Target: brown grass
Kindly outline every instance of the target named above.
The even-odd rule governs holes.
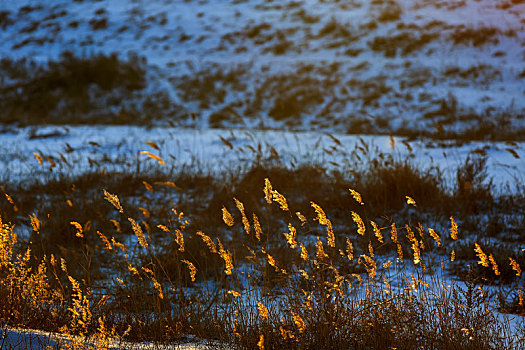
[[[520,348],[524,339],[512,338],[510,326],[497,318],[497,309],[518,314],[525,313],[517,272],[525,266],[524,253],[491,246],[482,241],[467,244],[463,217],[485,208],[470,206],[479,195],[468,196],[467,190],[488,192],[487,201],[497,198],[486,185],[483,160],[469,160],[458,172],[458,193],[449,193],[440,186],[436,170],[420,171],[410,163],[372,160],[368,168],[346,177],[340,172],[329,172],[321,166],[303,166],[293,170],[261,163],[238,174],[227,174],[220,181],[205,175],[148,171],[124,173],[90,173],[75,178],[65,177],[45,183],[6,186],[0,208],[3,222],[15,221],[26,238],[16,239],[10,225],[2,225],[0,294],[6,302],[0,309],[0,317],[9,325],[59,331],[71,340],[72,348],[83,348],[121,336],[131,341],[180,341],[189,334],[241,348],[378,348]],[[445,279],[446,268],[462,277],[467,284],[452,283]],[[508,292],[499,294],[495,308],[493,293],[486,284],[498,285]],[[430,214],[437,218],[435,230],[424,225]],[[473,262],[471,269],[460,269],[467,262]],[[456,262],[447,262],[452,252]]]

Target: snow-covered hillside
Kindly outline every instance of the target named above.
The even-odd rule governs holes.
[[[288,1],[182,1],[97,0],[69,1],[4,0],[0,4],[0,58],[16,60],[26,58],[40,63],[57,59],[66,49],[80,55],[117,53],[120,57],[143,56],[147,62],[149,84],[140,94],[149,98],[150,104],[140,105],[136,114],[148,114],[153,121],[166,120],[180,126],[280,128],[356,133],[430,134],[438,137],[497,138],[522,138],[525,133],[525,16],[525,2],[518,0],[495,1],[491,0],[434,1],[418,0],[332,1],[310,0]],[[131,107],[117,104],[111,105],[115,114],[128,112]],[[9,86],[14,71],[4,70],[3,84]],[[145,108],[153,104],[157,109]]]

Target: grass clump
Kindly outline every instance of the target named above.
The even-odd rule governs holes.
[[[197,102],[200,109],[206,109],[215,106],[221,106],[225,101],[228,95],[228,91],[238,92],[246,89],[246,84],[243,83],[243,78],[247,73],[249,67],[242,65],[236,67],[232,67],[228,69],[217,65],[199,71],[195,71],[172,82],[173,83],[184,102]]]
[[[9,11],[3,10],[5,11],[0,11],[0,27],[3,31],[4,30],[11,25],[14,24],[14,20],[12,19],[11,18],[11,12]]]
[[[455,45],[471,45],[475,47],[479,47],[488,44],[497,45],[499,42],[498,36],[503,34],[498,28],[494,27],[468,28],[463,27],[459,27],[449,36]]]
[[[257,85],[253,97],[248,102],[244,114],[252,118],[262,112],[266,112],[273,119],[277,121],[283,121],[290,125],[298,125],[302,122],[300,117],[307,113],[312,114],[316,114],[325,105],[328,98],[333,91],[338,81],[334,74],[338,69],[337,65],[332,65],[319,69],[311,65],[303,65],[294,72],[285,74],[275,74],[264,79],[261,83]]]
[[[9,59],[2,59],[1,69],[6,78],[2,82],[0,89],[2,96],[0,100],[0,106],[4,112],[0,118],[0,122],[7,123],[12,123],[16,122],[24,124],[45,123],[86,122],[90,120],[96,120],[104,122],[119,120],[115,115],[109,116],[101,108],[106,109],[111,106],[111,98],[115,99],[123,94],[129,95],[144,88],[146,84],[144,62],[137,58],[131,58],[127,61],[120,60],[116,54],[108,55],[101,54],[85,57],[78,57],[66,50],[57,61],[50,61],[44,65],[39,65],[34,62],[25,60],[14,61]]]
[[[48,267],[46,259],[36,260],[30,248],[21,252],[17,252],[18,237],[13,231],[13,226],[0,220],[0,275],[2,279],[0,295],[3,301],[0,307],[0,312],[3,322],[28,327],[39,328],[48,326],[64,317],[60,313],[66,310],[62,307],[63,295],[60,290],[51,290],[47,271]]]
[[[385,57],[396,57],[399,53],[404,56],[408,55],[414,52],[422,49],[433,41],[439,38],[439,33],[431,31],[421,31],[421,33],[410,31],[405,31],[394,35],[388,36],[377,36],[372,40],[368,42],[369,47],[374,51],[383,53]]]
[[[384,2],[381,7],[379,16],[378,16],[377,20],[382,23],[386,22],[397,21],[401,18],[402,12],[403,12],[401,6],[397,2],[393,0],[389,0]],[[375,1],[372,3],[382,3],[379,1]]]

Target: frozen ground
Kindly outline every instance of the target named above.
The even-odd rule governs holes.
[[[505,191],[525,182],[525,144],[521,142],[461,142],[425,140],[411,140],[400,137],[327,134],[310,132],[256,131],[213,129],[204,130],[156,127],[147,129],[136,126],[65,126],[61,127],[15,128],[0,134],[0,163],[3,169],[1,182],[26,182],[34,178],[54,177],[61,173],[72,175],[95,169],[125,170],[148,167],[158,167],[165,170],[184,168],[205,173],[218,174],[232,169],[245,168],[255,162],[270,161],[294,168],[302,164],[319,164],[332,169],[359,169],[365,167],[368,161],[382,154],[397,160],[409,159],[415,166],[425,170],[435,166],[443,172],[442,183],[453,190],[457,168],[464,164],[467,157],[474,154],[486,155],[488,174],[498,189]],[[161,158],[166,164],[160,165],[157,160],[140,152],[148,152]],[[43,159],[43,166],[39,165],[36,154]]]
[[[4,327],[0,329],[0,348],[5,349],[42,350],[49,346],[54,349],[65,341],[64,335],[48,332],[7,327]],[[179,344],[169,345],[165,345],[149,343],[131,343],[120,341],[115,341],[110,345],[109,349],[133,350],[204,350],[213,348],[198,341],[188,342],[183,342]]]
[[[82,56],[100,52],[144,56],[148,63],[149,86],[142,93],[164,97],[152,100],[160,107],[152,117],[170,121],[180,126],[280,128],[351,133],[429,134],[441,137],[523,139],[525,127],[525,16],[525,2],[518,0],[457,0],[436,2],[423,0],[331,1],[310,0],[288,1],[194,1],[172,0],[150,2],[134,0],[68,1],[5,0],[0,5],[0,57],[16,59],[26,58],[41,62],[57,58],[66,49]],[[127,109],[118,105],[112,107],[116,114]]]

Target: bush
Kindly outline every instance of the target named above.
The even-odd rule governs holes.
[[[2,71],[8,78],[0,88],[1,93],[0,103],[3,113],[0,117],[0,122],[9,123],[13,122],[32,123],[40,123],[44,122],[53,123],[80,121],[91,118],[101,118],[92,115],[98,113],[107,115],[108,111],[102,111],[110,106],[99,106],[108,94],[118,95],[123,93],[128,94],[143,89],[146,83],[143,63],[139,59],[121,60],[114,54],[108,56],[100,54],[89,57],[77,57],[66,51],[61,55],[59,60],[49,62],[45,65],[38,65],[33,62],[25,60],[14,61],[7,59],[3,59],[1,67]]]

